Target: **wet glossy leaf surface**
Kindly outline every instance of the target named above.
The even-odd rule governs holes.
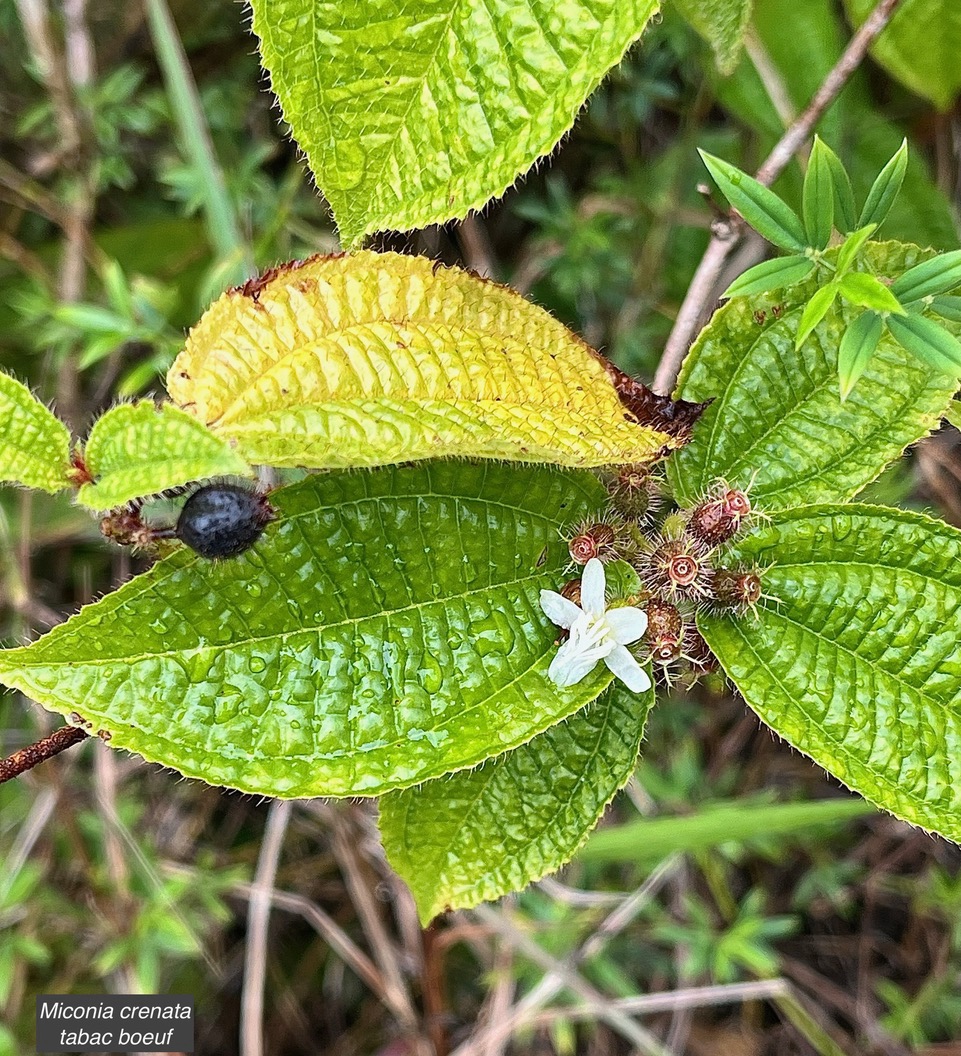
[[[387,857],[412,890],[424,923],[446,908],[467,908],[520,889],[566,864],[586,837],[615,793],[626,783],[634,769],[654,691],[636,696],[616,682],[597,701],[509,753],[479,767],[386,796],[380,802],[380,827]]]
[[[518,746],[593,700],[611,681],[603,665],[571,690],[559,690],[546,678],[557,632],[539,606],[539,591],[563,583],[569,554],[557,530],[602,508],[606,494],[591,474],[492,464],[434,463],[415,467],[316,476],[270,495],[279,516],[250,551],[217,563],[181,550],[25,648],[0,652],[0,680],[66,716],[77,712],[93,731],[106,731],[112,744],[204,780],[262,794],[288,796],[378,794],[464,768]]]
[[[896,815],[957,840],[961,835],[961,591],[961,532],[921,515],[880,507],[854,505],[813,507],[782,512],[739,544],[733,559],[772,566],[762,577],[765,595],[755,620],[700,616],[697,625],[744,698],[775,731],[853,789]]]
[[[676,446],[676,439],[630,420],[601,358],[555,319],[511,290],[423,258],[364,252],[288,265],[223,295],[203,316],[167,376],[171,398],[254,463],[317,468],[371,466],[453,455],[582,466],[649,461],[663,445]]]
[[[768,510],[815,502],[844,500],[856,494],[909,445],[935,427],[956,387],[954,379],[908,356],[889,334],[883,336],[856,386],[843,403],[839,392],[838,353],[844,331],[862,310],[838,303],[796,352],[795,337],[804,306],[817,288],[814,277],[780,295],[737,299],[720,309],[695,343],[682,368],[677,394],[688,400],[715,398],[698,425],[693,441],[669,460],[668,472],[680,500],[691,503],[719,476],[744,485],[754,477],[752,497],[760,507]],[[880,277],[894,276],[932,254],[914,247],[892,242],[867,246],[868,259]],[[961,331],[957,324],[947,323],[954,333]]]

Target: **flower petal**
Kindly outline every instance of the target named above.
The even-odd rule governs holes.
[[[569,629],[577,618],[583,615],[582,610],[575,603],[556,592],[545,589],[540,592],[540,603],[544,612],[553,623],[562,628]]]
[[[648,618],[645,612],[635,607],[620,607],[606,611],[605,620],[617,645],[625,645],[633,643],[642,637],[647,628]]]
[[[591,672],[598,662],[599,658],[595,655],[587,655],[569,640],[562,645],[553,659],[548,670],[548,675],[555,684],[562,688],[574,685],[579,682]]]
[[[581,599],[583,611],[595,618],[603,615],[605,608],[606,577],[603,564],[598,558],[591,558],[585,566],[581,579]]]
[[[631,690],[635,692],[643,692],[649,689],[653,683],[647,673],[633,656],[622,644],[612,650],[604,660],[609,669]]]

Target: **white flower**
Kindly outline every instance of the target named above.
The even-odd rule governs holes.
[[[581,581],[581,607],[554,591],[542,590],[540,596],[541,607],[553,623],[570,631],[568,640],[562,644],[550,665],[548,675],[559,687],[566,687],[579,683],[601,661],[635,693],[650,689],[651,679],[625,646],[641,638],[647,628],[647,614],[635,607],[621,607],[605,612],[605,571],[601,560],[592,557],[584,568]]]

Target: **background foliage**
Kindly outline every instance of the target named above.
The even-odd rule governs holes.
[[[622,1052],[612,1018],[627,998],[705,984],[779,981],[750,1001],[688,1013],[677,1002],[641,1020],[681,1053],[738,1045],[746,1052],[929,1051],[961,1034],[958,851],[876,815],[841,829],[848,802],[824,775],[771,739],[722,685],[690,694],[681,689],[651,717],[644,762],[597,837],[559,883],[542,883],[502,909],[453,916],[423,944],[407,894],[385,868],[363,810],[309,802],[293,810],[275,884],[281,890],[269,931],[267,1037],[276,1053],[401,1051],[417,1030],[416,1001],[435,1011],[450,1040],[462,1041],[479,1018],[549,984],[550,971],[573,965],[601,1000],[582,1013],[567,994],[513,1042],[515,1052]],[[10,0],[0,3],[3,126],[0,132],[0,363],[47,399],[82,432],[116,396],[149,394],[180,345],[182,333],[224,284],[265,265],[336,248],[325,206],[311,191],[293,146],[280,135],[251,45],[231,3],[175,7],[175,36],[161,8],[93,3],[81,32],[54,19],[45,37],[73,45],[60,86]],[[378,245],[464,261],[531,296],[626,368],[648,378],[708,236],[709,209],[694,188],[702,176],[695,145],[752,169],[826,73],[850,32],[843,11],[828,1],[756,0],[747,46],[731,76],[719,75],[708,45],[670,9],[597,93],[552,165],[533,173],[480,221],[380,239]],[[29,1052],[33,994],[45,990],[194,990],[204,1025],[200,1051],[232,1051],[236,1036],[253,875],[264,830],[264,805],[128,764],[93,745],[0,792],[0,1052]],[[957,246],[957,116],[940,73],[915,84],[878,45],[879,63],[862,69],[820,125],[852,171],[858,198],[907,131],[913,150],[904,192],[884,234],[943,249]],[[130,559],[103,546],[88,515],[61,496],[0,492],[0,634],[16,645],[128,576]],[[935,505],[959,524],[957,434],[946,428],[873,486],[872,499],[913,509]],[[0,701],[6,749],[33,741],[43,718],[10,694]],[[801,170],[791,167],[776,188],[798,206]],[[200,92],[199,125],[183,102],[192,77]],[[765,247],[748,242],[738,268],[758,260]],[[95,60],[85,68],[77,40]]]

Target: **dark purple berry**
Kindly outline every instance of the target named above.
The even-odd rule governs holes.
[[[210,559],[232,557],[249,549],[258,539],[273,515],[272,509],[264,497],[240,485],[222,483],[205,485],[192,494],[183,507],[176,526],[176,535],[186,544],[202,556]]]

